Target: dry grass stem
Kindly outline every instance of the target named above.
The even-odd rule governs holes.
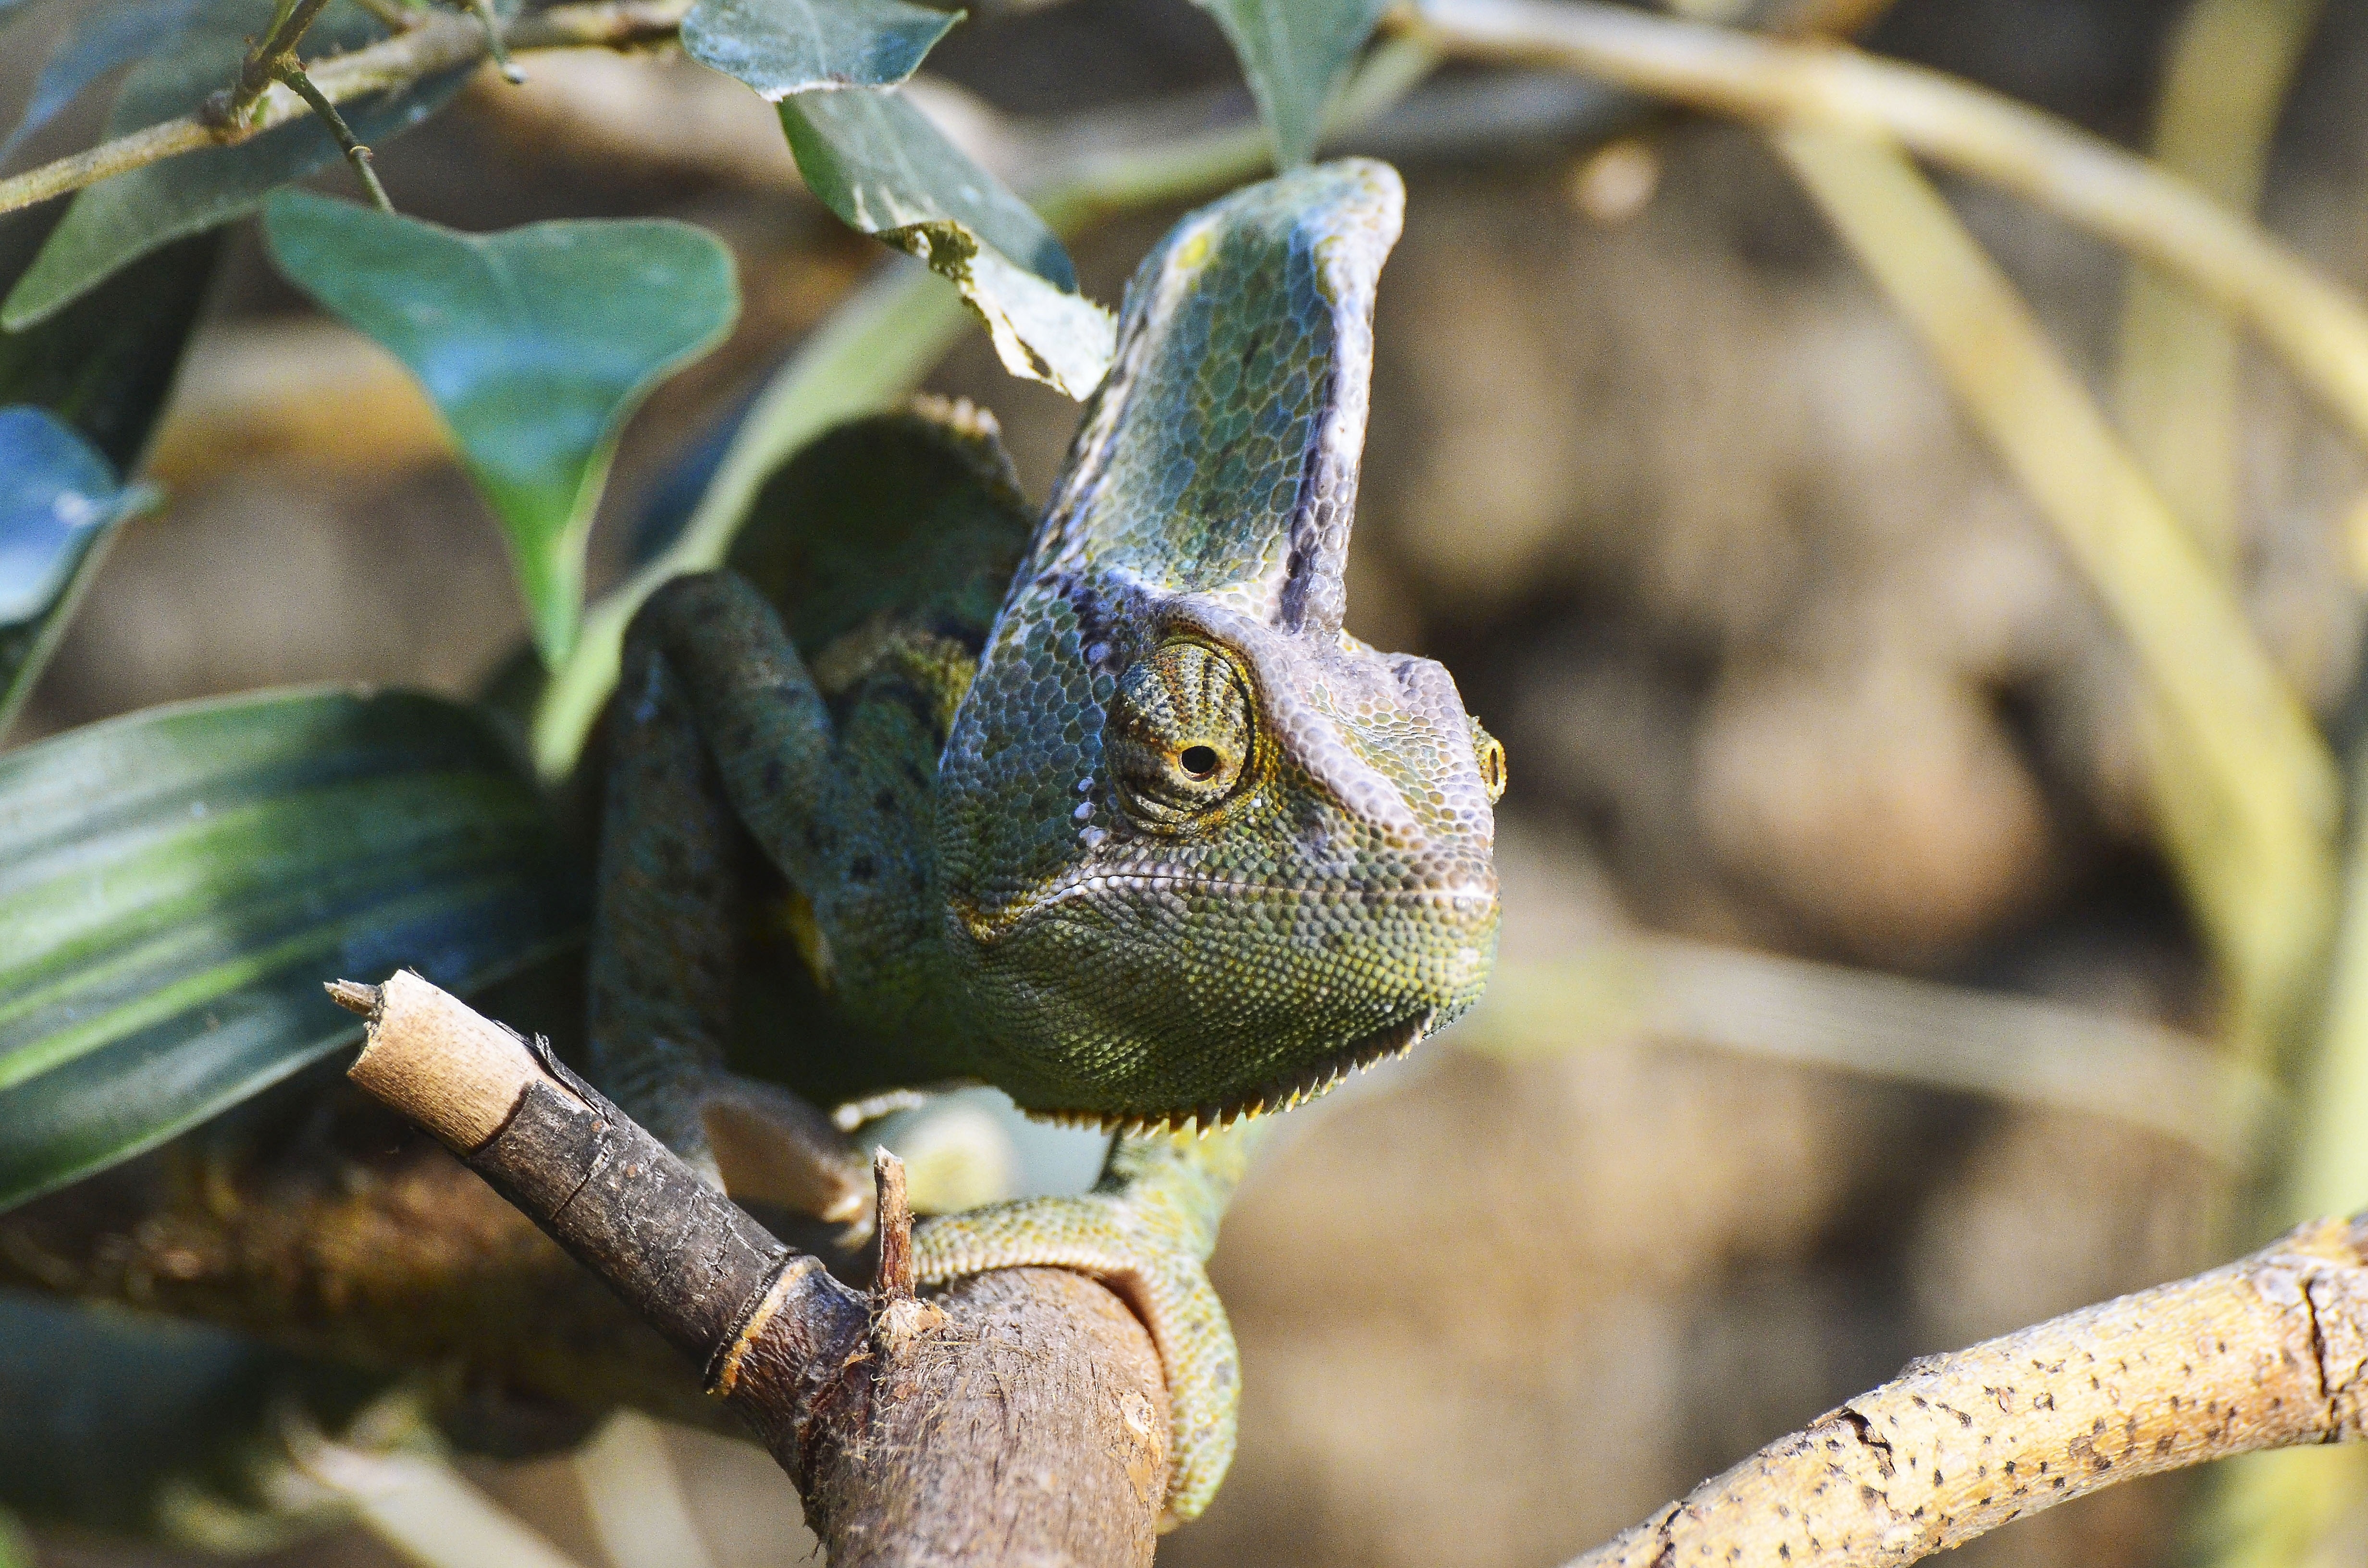
[[[2313,722],[2236,605],[2003,274],[1906,155],[1878,134],[1793,125],[1773,138],[1782,154],[1926,347],[1975,424],[2041,509],[2138,657],[2200,795],[2175,823],[2184,879],[2240,993],[2234,1006],[2250,1048],[2265,1052],[2307,1006],[2325,956],[2336,905],[2332,843],[2342,795],[2338,766]]]
[[[2278,1099],[2271,1080],[2203,1040],[2144,1021],[1873,971],[1665,937],[1625,937],[1554,961],[1501,960],[1481,1009],[1446,1038],[1459,1048],[1510,1060],[1638,1039],[1827,1068],[2112,1119],[2176,1140],[2232,1170],[2249,1169]]]
[[[2168,271],[2253,326],[2362,439],[2368,440],[2368,311],[2244,217],[2162,169],[2045,113],[1941,73],[1873,58],[1841,44],[1784,42],[1582,0],[1431,0],[1405,26],[1452,55],[1558,64],[1652,96],[1772,127],[1819,125],[1884,133],[1920,156],[2016,192]]]

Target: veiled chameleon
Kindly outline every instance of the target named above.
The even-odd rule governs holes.
[[[1076,1266],[1112,1282],[1142,1313],[1164,1358],[1177,1427],[1169,1513],[1190,1518],[1212,1494],[1231,1455],[1236,1379],[1231,1333],[1201,1268],[1250,1143],[1247,1113],[1281,1109],[1435,1029],[1474,1002],[1491,967],[1498,913],[1491,825],[1505,760],[1436,663],[1378,652],[1343,631],[1343,573],[1366,418],[1374,286],[1403,207],[1395,172],[1357,160],[1284,174],[1184,218],[1130,284],[1114,368],[1094,398],[1034,540],[984,423],[906,415],[840,431],[836,463],[871,474],[853,495],[788,471],[770,503],[787,520],[724,572],[675,581],[649,602],[632,632],[615,714],[592,990],[596,1073],[620,1103],[735,1190],[845,1218],[864,1204],[863,1168],[810,1102],[723,1065],[751,909],[776,911],[800,957],[802,1001],[774,1016],[768,1073],[828,1102],[891,1085],[985,1080],[1028,1109],[1120,1130],[1095,1192],[974,1210],[925,1224],[915,1245],[925,1279],[1032,1263]],[[751,903],[738,864],[745,832],[786,885]]]

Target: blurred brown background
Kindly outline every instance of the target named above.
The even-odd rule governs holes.
[[[2212,982],[2149,826],[2127,658],[2044,526],[1958,414],[1918,349],[1757,139],[1724,125],[1663,118],[1617,145],[1545,135],[1409,157],[1406,235],[1386,274],[1349,622],[1370,641],[1441,657],[1512,756],[1503,820],[1508,957],[1548,958],[1629,926],[2024,995],[2209,1033]],[[2233,1255],[2234,1176],[2192,1145],[2129,1124],[1718,1050],[1679,1029],[1573,1028],[1569,1051],[1515,1059],[1449,1038],[1305,1113],[1235,1210],[1214,1267],[1247,1358],[1242,1456],[1210,1516],[1162,1545],[1174,1565],[1555,1563],[1918,1355],[1957,1346]],[[154,457],[174,501],[117,546],[15,740],[172,699],[290,682],[364,679],[468,692],[524,633],[495,530],[393,361],[302,310],[244,236]],[[738,252],[748,310],[731,345],[660,392],[630,430],[595,553],[612,576],[667,465],[694,446],[874,258],[802,191],[766,107],[683,62],[541,59],[523,91],[482,77],[458,109],[383,153],[385,184],[404,210],[475,229],[581,213],[664,212],[710,226]],[[2350,529],[2368,472],[2284,379],[2248,364],[2241,442],[2244,591],[2269,646],[2323,715],[2337,714],[2357,674],[2362,627]],[[1866,40],[2142,144],[2176,6],[2166,0],[1901,0]],[[974,18],[933,56],[933,69],[1010,114],[1057,115],[1235,79],[1222,39],[1184,0],[1075,0]],[[2368,7],[2336,4],[2319,25],[2281,121],[2265,212],[2273,227],[2337,279],[2368,283]],[[2025,206],[1948,188],[2100,393],[2107,385],[2125,269],[2122,258]],[[719,1568],[803,1560],[793,1496],[757,1451],[689,1434],[671,1438],[696,1525]],[[1969,1550],[1979,1562],[2106,1567],[2166,1560],[2182,1481],[2126,1486],[2011,1528]],[[975,335],[930,382],[996,410],[1029,487],[1042,496],[1076,421],[1073,403],[1004,376]],[[601,1562],[570,1464],[470,1469],[581,1562]],[[1075,246],[1087,291],[1112,301],[1169,212],[1110,224]],[[272,1559],[289,1565],[390,1562],[387,1548],[351,1531]],[[45,1536],[44,1564],[182,1561]],[[0,107],[22,101],[39,51],[0,61]]]

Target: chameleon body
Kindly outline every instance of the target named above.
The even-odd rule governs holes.
[[[1354,160],[1286,174],[1187,216],[1143,264],[1129,289],[1117,351],[1033,540],[988,426],[975,415],[893,416],[830,436],[776,483],[780,528],[753,530],[733,570],[671,583],[635,622],[616,710],[591,998],[595,1070],[620,1102],[731,1187],[839,1219],[861,1213],[863,1167],[810,1101],[723,1067],[746,995],[751,908],[799,955],[771,1006],[768,1074],[831,1101],[894,1085],[985,1080],[1032,1112],[1093,1121],[1121,1133],[1093,1193],[994,1206],[927,1222],[915,1238],[924,1279],[1025,1264],[1077,1267],[1111,1282],[1143,1315],[1163,1356],[1176,1426],[1168,1512],[1188,1518],[1207,1504],[1231,1455],[1236,1382],[1231,1334],[1201,1269],[1258,1122],[1372,1060],[1401,1051],[1477,1000],[1493,958],[1497,914],[1491,824],[1504,759],[1437,664],[1378,652],[1344,632],[1342,579],[1365,422],[1373,291],[1403,205],[1394,171]],[[761,851],[754,900],[744,841]]]

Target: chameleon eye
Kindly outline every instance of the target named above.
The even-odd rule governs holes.
[[[1468,718],[1479,773],[1489,801],[1493,804],[1500,800],[1508,781],[1507,756],[1504,746],[1484,728],[1476,718]]]
[[[1163,645],[1125,671],[1110,706],[1103,739],[1105,764],[1120,804],[1137,821],[1155,829],[1179,829],[1233,795],[1249,761],[1255,732],[1248,681],[1230,654],[1198,641],[1178,640]]]

